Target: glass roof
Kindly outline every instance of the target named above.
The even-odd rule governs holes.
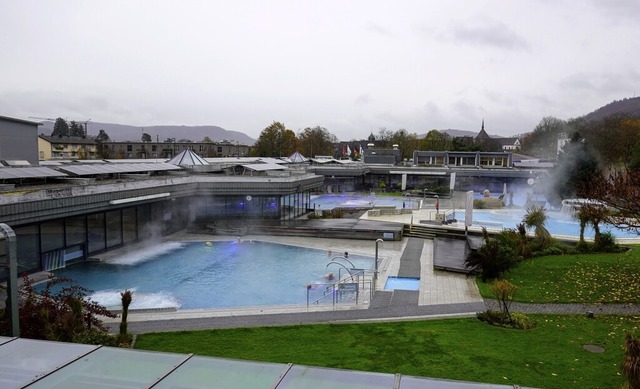
[[[97,388],[148,388],[171,372],[190,356],[181,354],[161,353],[142,351],[135,351],[117,348],[103,347],[63,367],[44,378],[34,383],[30,388],[55,388],[74,389]]]
[[[184,166],[209,165],[207,161],[189,149],[186,149],[167,162],[170,164]]]
[[[286,364],[267,363],[194,356],[184,363],[180,368],[157,384],[154,388],[197,388],[210,389],[215,381],[215,387],[227,388],[260,389],[273,387],[279,380],[288,367]]]
[[[43,341],[24,339],[16,339],[0,345],[0,387],[5,388],[21,387],[28,384],[54,370],[85,355],[89,352],[96,349],[99,346],[65,343],[54,343],[55,347],[46,347]]]
[[[429,388],[433,389],[474,388],[478,389],[501,388],[506,389],[514,386],[498,385],[446,380],[382,373],[314,367],[290,364],[237,360],[161,352],[155,352],[88,345],[15,338],[0,337],[0,388],[16,388],[20,387],[73,389],[78,388],[203,388],[259,388],[288,389],[301,388],[324,389],[358,388],[401,389]]]
[[[389,389],[394,388],[395,375],[391,374],[345,370],[330,369],[296,365],[291,368],[277,388],[303,388],[326,389],[359,389],[372,388]]]

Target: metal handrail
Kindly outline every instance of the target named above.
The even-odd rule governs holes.
[[[311,304],[317,304],[330,296],[334,299],[332,302],[335,307],[336,301],[336,294],[340,289],[340,285],[344,285],[350,281],[355,281],[359,284],[361,283],[363,290],[366,290],[366,284],[369,284],[369,292],[372,298],[375,291],[375,285],[376,281],[374,276],[369,275],[369,280],[367,280],[366,270],[353,275],[349,272],[349,276],[341,277],[338,278],[338,282],[329,284],[329,286],[325,286],[325,290],[322,296],[312,301],[309,301],[309,296],[307,291],[307,307]],[[311,285],[307,285],[307,289],[310,289]],[[321,285],[328,285],[326,284],[318,284]],[[355,304],[358,304],[357,299]]]

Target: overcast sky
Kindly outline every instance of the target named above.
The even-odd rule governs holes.
[[[487,132],[508,137],[531,130],[547,115],[565,119],[584,115],[614,100],[640,95],[640,4],[638,0],[442,1],[370,1],[278,1],[191,1],[139,0],[113,1],[3,0],[0,4],[0,115],[26,118],[30,116],[55,117],[143,126],[168,124],[216,125],[257,137],[272,121],[280,121],[296,132],[306,127],[323,126],[342,140],[361,139],[383,127],[393,131],[403,129],[421,134],[433,129],[479,130],[484,118]]]

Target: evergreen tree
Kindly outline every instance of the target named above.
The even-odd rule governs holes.
[[[101,129],[95,140],[96,140],[97,143],[103,143],[111,141],[109,136],[105,131],[104,129]]]
[[[69,128],[69,136],[76,137],[83,137],[85,134],[84,129],[81,123],[78,123],[74,121],[71,121],[70,124],[71,124]]]
[[[69,136],[69,127],[65,119],[58,117],[55,122],[54,125],[53,131],[51,135],[52,136]]]

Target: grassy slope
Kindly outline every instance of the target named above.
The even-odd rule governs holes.
[[[618,388],[623,380],[618,371],[623,352],[624,330],[638,330],[640,317],[616,317],[600,316],[594,319],[575,316],[536,316],[538,327],[527,331],[493,327],[472,318],[425,321],[357,324],[247,328],[186,332],[143,334],[138,337],[136,348],[161,351],[188,353],[221,357],[329,367],[503,384],[517,384],[526,386],[550,388]],[[607,351],[601,354],[587,353],[582,347],[586,343],[604,346]]]
[[[625,253],[547,256],[536,258],[522,262],[503,276],[519,288],[513,301],[529,302],[586,303],[640,303],[640,247],[635,247]],[[489,291],[489,285],[479,281],[478,284],[483,297],[493,297]]]

